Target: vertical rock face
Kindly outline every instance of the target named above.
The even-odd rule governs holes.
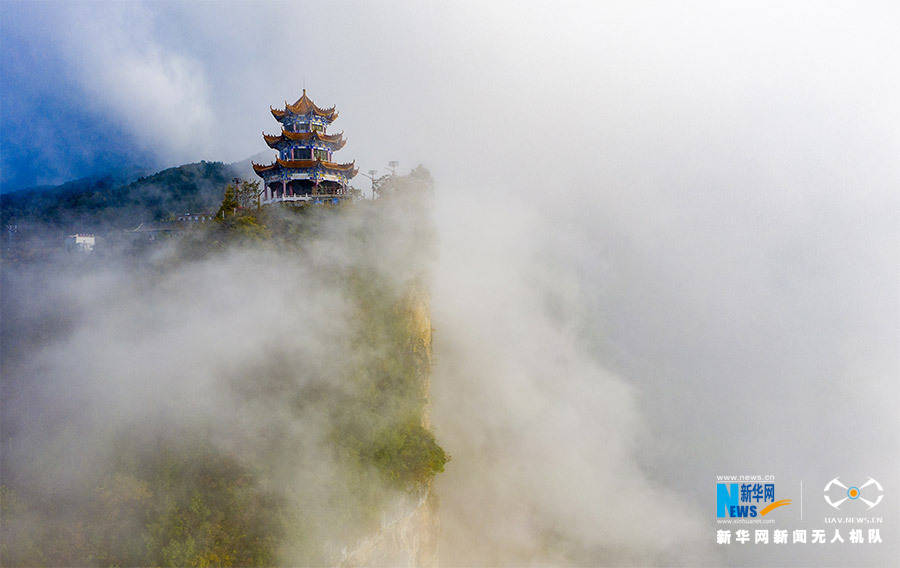
[[[421,568],[437,567],[437,539],[439,528],[437,513],[437,499],[429,485],[419,500],[407,503],[408,511],[403,515],[383,525],[378,533],[361,541],[355,549],[347,554],[340,566],[347,567],[382,566],[401,566]]]
[[[396,505],[390,513],[386,515],[378,532],[364,539],[351,551],[346,551],[341,567],[381,566],[401,566],[423,568],[430,568],[438,566],[437,545],[439,531],[438,500],[433,490],[433,481],[429,481],[426,486]],[[406,321],[409,340],[408,346],[422,363],[418,373],[422,397],[427,401],[430,387],[432,352],[432,329],[427,289],[420,279],[410,284],[399,308]],[[423,427],[430,428],[430,402],[426,402],[421,418]]]
[[[407,324],[407,330],[410,340],[410,347],[417,355],[416,359],[422,362],[419,371],[419,375],[422,397],[426,402],[422,415],[422,426],[430,429],[430,403],[429,399],[432,357],[432,328],[428,293],[424,283],[419,279],[410,284],[401,308],[405,313]]]

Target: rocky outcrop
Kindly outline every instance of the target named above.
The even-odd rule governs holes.
[[[439,530],[438,499],[433,490],[433,481],[429,481],[427,485],[397,504],[392,514],[386,514],[378,532],[362,540],[351,550],[345,551],[340,566],[347,568],[370,566],[433,568],[438,565],[437,544]],[[427,401],[429,395],[432,358],[432,329],[427,289],[420,280],[410,285],[403,301],[398,308],[404,312],[409,339],[409,348],[417,355],[416,360],[420,362],[418,373],[423,398]],[[430,428],[429,408],[431,403],[426,402],[421,418],[423,427]]]

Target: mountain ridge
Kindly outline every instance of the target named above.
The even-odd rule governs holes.
[[[74,232],[99,232],[132,227],[144,222],[163,221],[187,212],[203,212],[215,210],[221,200],[223,188],[235,177],[247,178],[251,161],[260,157],[255,156],[228,164],[222,162],[200,161],[166,168],[149,174],[136,169],[122,172],[113,172],[72,180],[56,186],[36,186],[0,194],[0,219],[5,227],[15,226],[17,230],[36,227]]]

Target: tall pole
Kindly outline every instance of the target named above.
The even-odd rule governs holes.
[[[372,199],[373,201],[375,198],[375,175],[377,172],[377,170],[369,170],[369,176],[371,181]]]

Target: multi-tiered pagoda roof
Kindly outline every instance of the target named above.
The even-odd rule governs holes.
[[[333,161],[332,155],[346,144],[343,133],[327,134],[327,127],[339,116],[334,107],[324,109],[316,105],[307,95],[304,88],[301,98],[291,105],[285,102],[284,109],[271,109],[272,114],[281,125],[281,133],[276,135],[262,134],[269,148],[279,151],[274,163],[268,165],[252,164],[254,170],[264,181],[265,203],[286,201],[293,202],[332,200],[337,201],[350,196],[348,181],[358,173],[354,163],[340,163]]]
[[[290,141],[306,141],[313,140],[330,146],[335,151],[340,149],[344,146],[346,142],[343,138],[343,133],[334,134],[332,135],[322,134],[316,131],[310,132],[290,132],[283,130],[280,135],[273,135],[263,134],[264,139],[270,148],[278,149],[285,144],[290,145]]]
[[[319,117],[326,119],[329,123],[334,121],[337,118],[338,114],[334,106],[328,109],[323,109],[317,106],[306,94],[306,90],[303,89],[302,97],[293,104],[288,104],[285,100],[285,107],[282,109],[276,109],[269,107],[273,115],[280,123],[288,114],[299,115],[304,115],[311,113]]]

